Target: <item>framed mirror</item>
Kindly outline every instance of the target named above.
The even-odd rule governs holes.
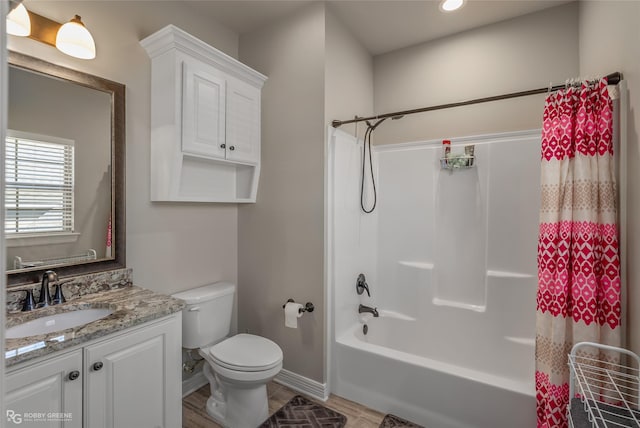
[[[60,278],[125,267],[125,85],[56,65],[24,54],[9,51],[8,131],[5,146],[5,222],[7,286],[38,282],[45,270],[54,269]]]

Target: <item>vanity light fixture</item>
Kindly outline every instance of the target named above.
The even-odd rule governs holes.
[[[460,8],[464,5],[465,1],[466,0],[442,0],[440,4],[440,10],[444,12],[451,12],[456,10]]]
[[[31,22],[29,17],[29,13],[23,4],[19,4],[7,15],[6,22],[6,30],[8,34],[18,36],[29,36],[31,32]]]
[[[94,59],[96,55],[95,43],[91,34],[82,22],[79,15],[75,15],[71,20],[60,27],[57,33],[56,40],[56,45],[57,49],[66,54],[81,59]]]
[[[27,10],[21,3],[7,17],[7,32],[12,35],[27,36],[30,38],[55,47],[62,52],[73,57],[83,59],[94,59],[96,55],[96,51],[94,39],[82,21],[78,14],[68,22],[63,25],[57,22]],[[24,27],[25,22],[30,27],[29,31],[24,30],[20,31],[13,28],[18,28],[18,22]]]

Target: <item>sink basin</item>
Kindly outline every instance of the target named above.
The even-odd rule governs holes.
[[[5,332],[5,338],[9,339],[13,339],[37,335],[41,335],[63,330],[87,324],[106,317],[113,313],[113,309],[103,308],[89,308],[56,314],[39,318],[8,328]]]

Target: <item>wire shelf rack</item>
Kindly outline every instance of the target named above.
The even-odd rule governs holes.
[[[440,163],[441,169],[451,170],[460,169],[464,169],[473,168],[475,161],[475,156],[462,154],[463,155],[456,155],[445,157],[440,158]]]
[[[475,163],[475,145],[473,144],[464,146],[463,148],[464,152],[458,153],[453,153],[449,142],[447,145],[443,145],[445,151],[444,156],[440,158],[440,163],[441,169],[449,170],[464,169],[472,168]],[[448,141],[444,139],[443,144]]]
[[[589,342],[581,342],[574,346],[569,356],[570,378],[570,400],[567,411],[569,426],[573,428],[616,428],[620,427],[635,428],[640,428],[640,358],[634,353],[625,349]],[[606,361],[585,356],[588,353],[579,351],[590,346],[610,353],[618,353],[624,361],[630,364],[616,364]]]

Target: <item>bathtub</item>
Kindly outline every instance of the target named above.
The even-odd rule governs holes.
[[[380,317],[366,320],[368,332],[364,335],[362,322],[354,324],[336,339],[334,351],[336,362],[332,388],[336,394],[386,413],[393,413],[430,428],[526,428],[535,426],[535,397],[533,377],[533,341],[525,338],[503,337],[502,349],[496,350],[497,343],[482,343],[481,335],[471,332],[467,341],[453,336],[448,340],[432,337],[434,332],[441,331],[444,324],[434,325],[430,328],[417,320],[391,311],[382,310]],[[505,355],[503,359],[495,360],[487,356],[493,353]],[[451,346],[429,346],[433,343],[444,343]],[[518,360],[527,362],[527,367],[519,366]],[[530,357],[524,358],[515,354],[529,353]]]
[[[374,146],[373,153],[379,203],[372,214],[363,214],[360,205],[362,142],[340,130],[329,130],[327,177],[327,301],[330,305],[327,320],[327,368],[330,392],[386,413],[393,413],[430,428],[532,428],[536,425],[534,372],[535,304],[537,284],[536,256],[539,202],[539,130],[482,136],[455,138],[452,149],[460,151],[468,144],[474,145],[476,161],[473,169],[450,171],[440,169],[441,141],[432,141]],[[377,307],[381,317],[366,319],[368,332],[365,336],[357,305]],[[372,295],[358,295],[355,284],[359,274],[364,273]],[[520,177],[519,186],[512,186],[514,176]]]

